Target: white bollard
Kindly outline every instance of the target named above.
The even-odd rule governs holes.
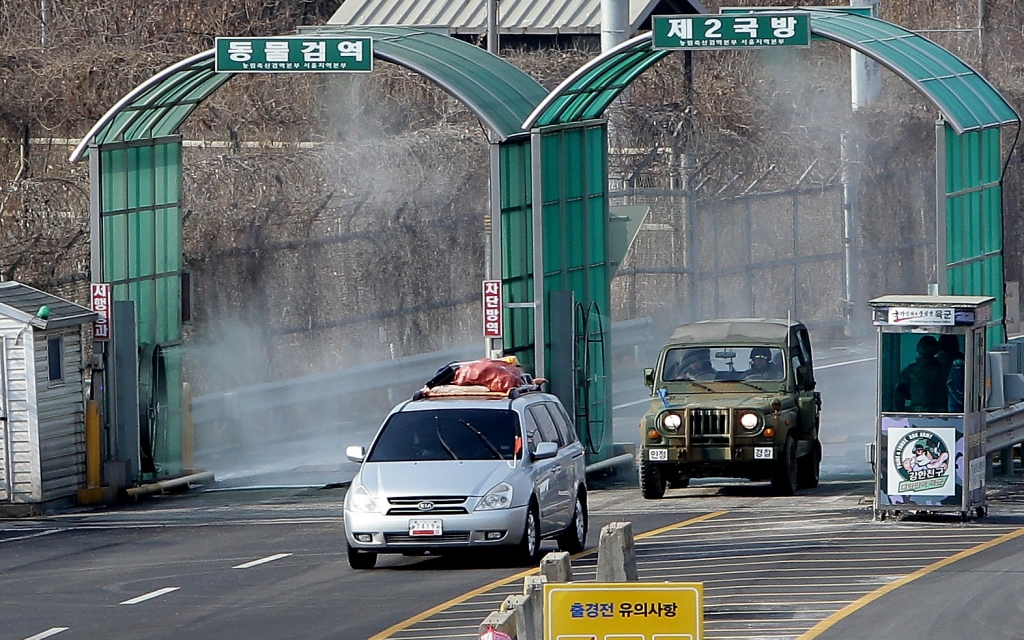
[[[617,582],[638,581],[638,576],[631,522],[614,522],[607,525],[601,530],[598,547],[597,582]]]

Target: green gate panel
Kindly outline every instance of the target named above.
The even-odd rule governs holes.
[[[521,138],[503,143],[499,146],[500,196],[501,220],[503,297],[506,304],[528,303],[533,302],[532,187],[530,142],[528,138]],[[532,308],[507,308],[504,312],[504,351],[506,355],[516,355],[525,370],[533,371],[535,364],[533,348],[534,324]]]
[[[949,124],[944,124],[945,152],[946,256],[948,293],[954,295],[986,295],[995,297],[987,339],[989,344],[999,344],[1005,341],[1003,297],[1004,293],[1002,207],[1002,177],[1000,132],[998,128],[989,128],[957,134]]]
[[[593,121],[545,128],[540,131],[544,268],[543,294],[561,290],[572,290],[577,304],[577,430],[591,460],[609,458],[612,449],[610,365],[609,361],[610,285],[608,252],[607,131],[605,121]],[[532,168],[530,139],[503,142],[499,149],[501,189],[502,278],[506,304],[534,302]],[[534,371],[535,328],[532,308],[506,308],[504,353],[517,356],[526,370]],[[550,321],[546,316],[544,329],[545,361],[550,362]]]
[[[181,472],[181,373],[180,369],[182,236],[180,199],[182,148],[179,136],[133,142],[98,145],[100,176],[100,219],[103,274],[93,274],[97,280],[111,283],[114,300],[132,300],[136,303],[138,341],[142,352],[145,345],[159,346],[158,356],[140,359],[140,379],[153,381],[143,386],[153,391],[143,401],[148,404],[151,435],[154,468],[149,475],[166,476]]]

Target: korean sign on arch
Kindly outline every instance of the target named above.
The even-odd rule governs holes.
[[[225,37],[216,37],[215,58],[215,71],[234,73],[320,72],[371,72],[373,67],[373,46],[371,37],[353,37],[282,36],[245,38]]]
[[[760,11],[752,14],[694,14],[652,17],[653,49],[740,49],[785,46],[810,46],[810,14],[806,12],[789,11],[773,13]]]

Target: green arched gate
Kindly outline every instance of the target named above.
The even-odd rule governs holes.
[[[491,274],[501,274],[506,301],[504,342],[491,346],[519,356],[528,368],[543,374],[550,355],[551,326],[546,308],[551,291],[572,291],[577,302],[577,424],[593,461],[610,454],[611,379],[608,359],[609,295],[607,149],[606,107],[638,76],[669,52],[651,49],[651,34],[640,35],[588,62],[550,94],[521,71],[475,47],[430,31],[396,27],[320,28],[315,34],[373,36],[375,56],[421,73],[466,103],[491,132],[491,213],[494,217]],[[180,471],[181,208],[181,140],[177,129],[197,105],[232,76],[213,71],[213,50],[171,66],[127,95],[95,125],[70,160],[90,159],[94,282],[112,282],[115,300],[135,300],[143,381],[151,381],[141,407],[144,422],[151,420],[153,475],[169,475]],[[940,225],[939,251],[946,268],[940,283],[947,293],[996,296],[989,341],[1003,340],[1000,126],[1020,123],[1016,113],[990,84],[947,50],[905,29],[870,17],[810,8],[813,34],[847,45],[882,64],[917,88],[942,113],[937,149]],[[544,326],[544,339],[539,346],[533,335],[537,326]],[[544,273],[540,296],[533,277]]]

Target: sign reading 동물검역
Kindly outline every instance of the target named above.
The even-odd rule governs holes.
[[[735,49],[786,46],[810,46],[810,14],[806,12],[785,12],[775,13],[757,12],[752,14],[652,16],[653,49]]]
[[[372,38],[366,37],[333,38],[310,36],[286,36],[288,37],[216,38],[215,59],[215,71],[237,73],[318,72],[371,72],[373,65],[373,51]]]
[[[703,583],[629,583],[548,583],[544,585],[544,637],[552,640],[581,639],[614,640],[703,639]]]

